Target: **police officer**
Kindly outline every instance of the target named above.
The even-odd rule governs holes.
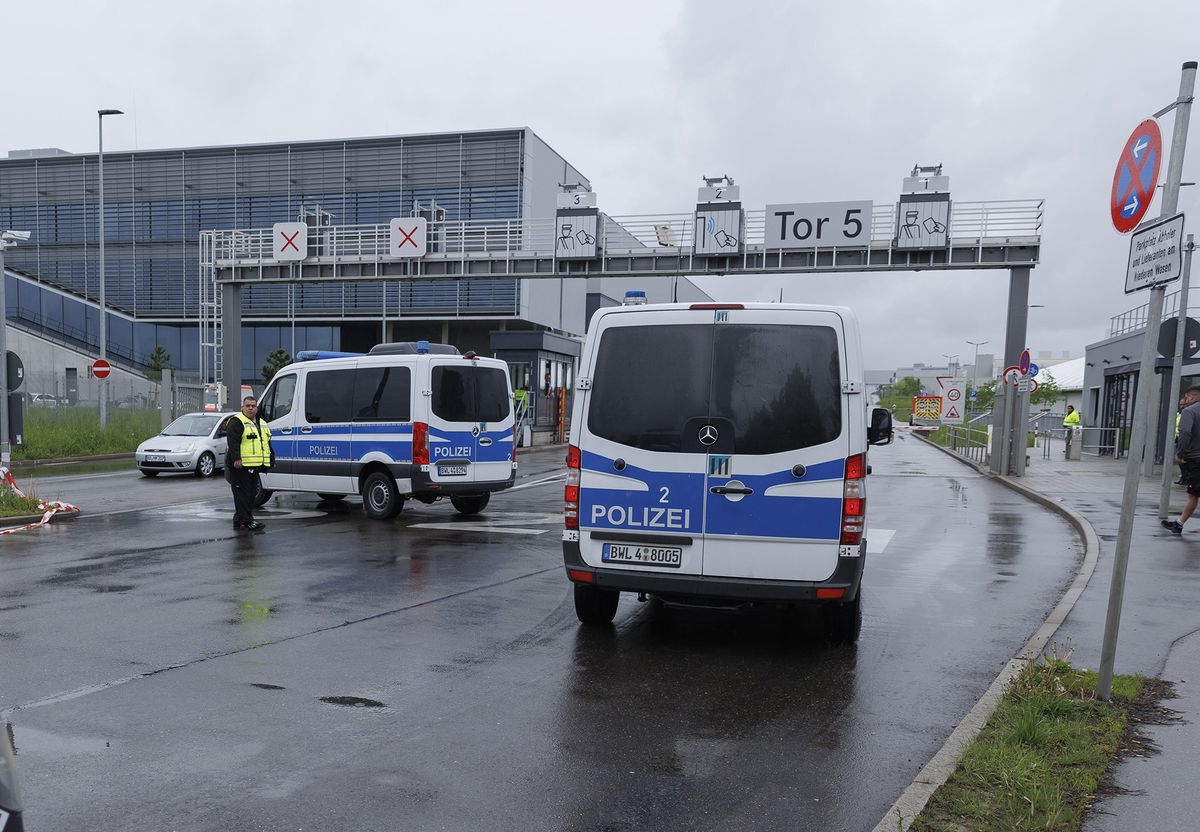
[[[1063,420],[1062,425],[1065,430],[1065,446],[1064,454],[1069,454],[1069,447],[1074,431],[1080,427],[1081,421],[1079,413],[1075,410],[1073,406],[1068,405],[1066,409],[1066,414]]]
[[[233,520],[233,530],[261,531],[265,528],[264,524],[254,519],[252,514],[255,498],[260,486],[260,471],[275,464],[274,452],[270,444],[270,428],[258,418],[256,398],[246,396],[239,413],[229,419],[227,423],[227,444],[226,465],[235,505]]]

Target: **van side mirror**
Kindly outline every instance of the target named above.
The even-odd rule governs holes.
[[[869,445],[883,445],[890,444],[893,440],[893,424],[891,411],[886,408],[876,407],[872,409],[870,424],[867,431],[867,441]]]

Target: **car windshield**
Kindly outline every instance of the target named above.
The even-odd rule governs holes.
[[[223,414],[214,414],[188,414],[177,419],[165,428],[160,435],[175,436],[208,436],[214,427],[224,416]]]

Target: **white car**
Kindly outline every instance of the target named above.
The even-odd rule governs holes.
[[[144,476],[153,477],[163,472],[173,473],[190,472],[199,477],[208,477],[224,466],[227,444],[226,434],[223,426],[226,419],[234,414],[227,412],[193,412],[179,417],[164,429],[162,433],[141,443],[135,453],[136,465]]]

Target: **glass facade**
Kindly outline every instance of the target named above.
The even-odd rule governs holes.
[[[175,357],[198,354],[199,281],[199,235],[202,230],[264,228],[319,207],[335,225],[382,224],[435,201],[449,221],[520,218],[527,132],[518,130],[159,151],[108,152],[104,154],[106,299],[114,313],[109,317],[110,353],[136,361],[161,344]],[[98,167],[95,153],[0,158],[0,227],[33,231],[31,241],[6,251],[7,266],[28,278],[9,282],[9,317],[72,343],[96,346],[97,311],[81,301],[98,297]],[[507,279],[405,282],[365,283],[250,286],[243,292],[243,319],[297,319],[294,327],[248,325],[242,343],[258,357],[267,343],[290,349],[295,329],[298,347],[338,348],[336,327],[316,325],[318,321],[367,320],[385,313],[398,318],[405,314],[514,316],[519,310],[516,280]]]

